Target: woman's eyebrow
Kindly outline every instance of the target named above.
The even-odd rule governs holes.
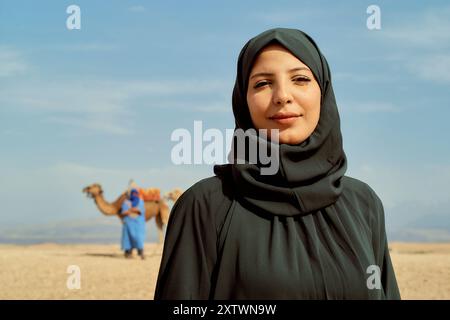
[[[251,76],[250,79],[251,79],[258,76],[269,76],[273,75],[273,73],[265,72],[259,72],[261,73],[256,73]],[[310,69],[306,67],[298,67],[288,70],[288,72],[292,72],[296,71],[305,70],[310,71]]]

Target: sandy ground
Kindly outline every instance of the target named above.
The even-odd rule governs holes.
[[[154,291],[161,257],[162,246],[148,242],[146,246],[147,259],[143,261],[137,258],[125,260],[118,245],[68,245],[46,244],[26,246],[6,245],[0,245],[0,299],[152,299]],[[440,244],[408,243],[390,243],[391,255],[403,299],[450,299],[450,243]],[[72,265],[79,266],[81,289],[68,289],[67,283],[75,285],[74,278],[75,273],[68,273],[68,268]]]

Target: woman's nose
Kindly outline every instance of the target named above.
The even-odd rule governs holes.
[[[274,104],[278,105],[282,105],[293,102],[292,101],[292,98],[290,94],[285,86],[277,86],[274,91],[273,94],[273,100]]]

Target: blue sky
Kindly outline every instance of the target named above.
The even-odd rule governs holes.
[[[239,51],[248,39],[271,27],[301,28],[315,39],[330,64],[334,88],[341,117],[344,146],[349,162],[347,174],[369,183],[383,200],[390,228],[405,226],[417,219],[421,221],[433,215],[449,215],[450,163],[449,130],[450,104],[450,7],[447,1],[347,1],[343,2],[323,1],[147,1],[0,1],[0,200],[3,208],[0,214],[0,225],[9,226],[75,219],[87,219],[98,214],[92,203],[81,194],[81,188],[97,181],[104,186],[106,199],[112,199],[125,189],[131,177],[144,187],[156,186],[165,191],[175,187],[187,188],[201,178],[212,175],[212,167],[207,165],[177,166],[171,164],[170,152],[175,143],[170,140],[170,133],[178,127],[192,130],[194,120],[202,120],[204,128],[232,129],[231,95]],[[377,4],[381,10],[381,31],[366,28],[367,6]],[[66,7],[76,3],[81,9],[81,30],[68,30]]]

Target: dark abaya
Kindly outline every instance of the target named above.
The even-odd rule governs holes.
[[[181,196],[172,209],[169,220],[154,299],[401,299],[390,257],[386,236],[383,205],[376,193],[365,183],[345,175],[347,160],[343,150],[339,116],[332,86],[328,64],[313,39],[301,31],[293,29],[275,28],[264,32],[248,41],[239,55],[236,81],[233,93],[233,107],[236,129],[253,128],[246,100],[249,74],[259,52],[272,41],[281,44],[311,69],[321,89],[321,109],[319,123],[309,138],[298,145],[279,144],[279,171],[273,175],[261,175],[261,163],[231,164],[215,166],[215,176],[196,183]]]

